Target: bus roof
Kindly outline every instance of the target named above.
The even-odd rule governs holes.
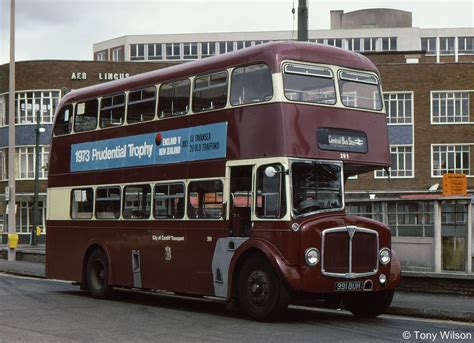
[[[64,97],[62,103],[69,103],[103,95],[146,86],[194,75],[200,74],[235,66],[261,62],[266,62],[274,73],[279,72],[282,60],[292,60],[334,65],[350,68],[370,71],[378,73],[377,69],[373,63],[366,57],[354,52],[321,44],[291,41],[293,42],[279,42],[267,43],[248,48],[191,62],[181,64],[140,74],[127,78],[87,87],[72,91]]]

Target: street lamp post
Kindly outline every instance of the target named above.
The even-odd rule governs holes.
[[[41,127],[40,128],[41,112],[39,109],[36,116],[35,135],[35,161],[34,176],[35,174],[34,183],[34,196],[33,219],[33,227],[31,231],[30,240],[30,245],[37,245],[37,240],[36,227],[42,222],[39,219],[38,207],[39,185],[40,158],[40,154],[39,152],[40,146],[39,142],[40,138],[40,133],[45,132],[45,128]]]

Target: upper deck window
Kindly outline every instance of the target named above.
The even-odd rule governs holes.
[[[379,85],[378,79],[376,75],[369,73],[349,71],[347,70],[341,70],[339,73],[339,84],[342,102],[345,106],[373,110],[382,110],[383,106]]]
[[[116,95],[102,98],[101,104],[100,117],[100,127],[103,128],[118,126],[122,125],[124,123],[125,115],[125,94],[120,94]]]
[[[155,114],[156,100],[156,87],[150,87],[148,88],[130,91],[128,99],[127,116],[127,122],[130,124],[144,121],[148,121],[154,119]]]
[[[189,78],[184,80],[178,81],[161,85],[159,92],[159,100],[158,111],[160,117],[169,117],[187,114],[189,109],[190,85]]]
[[[97,125],[98,111],[98,99],[93,99],[85,102],[80,103],[76,103],[74,128],[75,132],[80,132],[92,130],[96,129]]]
[[[325,104],[330,104],[332,105],[336,103],[336,98],[334,78],[332,70],[324,67],[290,64],[286,64],[284,67],[284,79],[285,95],[287,99],[297,101]]]
[[[54,129],[54,135],[62,135],[70,133],[72,128],[72,117],[73,109],[72,105],[68,105],[64,107],[63,107],[59,112],[56,119]]]
[[[271,72],[268,66],[264,64],[257,64],[234,69],[232,74],[231,89],[231,105],[239,105],[260,102],[267,101],[271,99],[273,95],[272,78]]]
[[[227,72],[223,71],[217,73],[196,77],[194,83],[192,108],[194,112],[198,112],[217,109],[225,107],[227,102]]]

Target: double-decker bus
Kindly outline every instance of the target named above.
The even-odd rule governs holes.
[[[73,91],[63,98],[55,116],[49,166],[46,257],[46,277],[76,281],[95,298],[108,298],[115,287],[168,291],[183,294],[217,297],[238,305],[253,320],[271,320],[277,318],[294,299],[336,301],[344,304],[355,316],[375,316],[383,313],[390,304],[400,276],[400,261],[391,248],[390,230],[386,225],[369,219],[345,215],[344,184],[348,177],[388,166],[390,162],[387,130],[379,75],[373,63],[361,55],[340,49],[311,43],[280,42],[266,44]]]

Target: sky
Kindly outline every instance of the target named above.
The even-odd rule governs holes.
[[[15,32],[16,40],[15,57],[16,61],[49,59],[92,60],[92,44],[124,35],[223,32],[256,31],[278,31],[293,30],[298,25],[291,10],[298,7],[298,0],[221,0],[215,1],[195,0],[29,0],[16,0]],[[330,29],[330,10],[342,10],[346,12],[369,8],[391,8],[413,12],[413,26],[424,28],[444,27],[474,27],[474,0],[368,0],[362,1],[350,0],[308,1],[309,15],[309,29]],[[9,62],[9,34],[10,0],[0,0],[0,64]]]

